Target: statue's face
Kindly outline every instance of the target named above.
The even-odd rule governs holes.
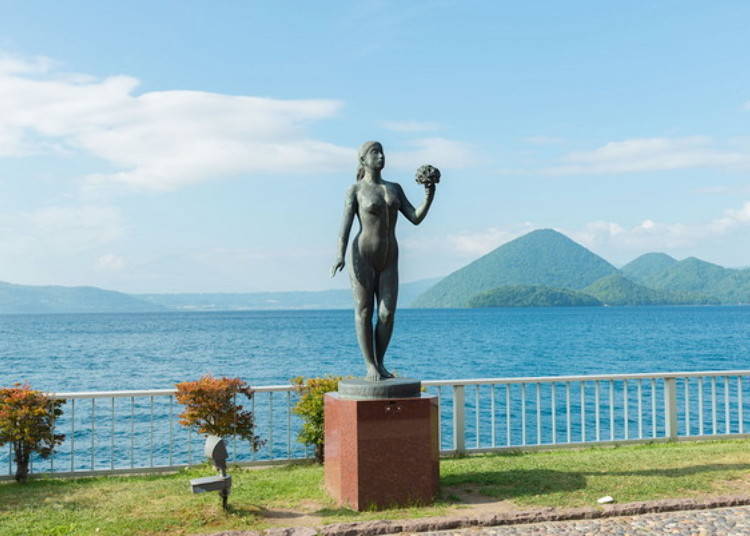
[[[378,170],[383,170],[385,163],[385,158],[382,147],[378,144],[373,144],[367,151],[363,157],[363,165],[367,168]]]

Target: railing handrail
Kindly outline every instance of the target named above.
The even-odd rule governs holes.
[[[728,370],[721,371],[676,372],[587,375],[550,376],[532,377],[509,377],[464,379],[430,380],[421,381],[423,386],[470,385],[509,384],[558,383],[581,381],[609,381],[639,379],[661,379],[699,377],[750,376],[750,370]],[[166,396],[173,395],[177,392],[176,388],[166,389],[102,391],[65,392],[47,393],[51,398],[58,399],[115,398],[126,397],[155,396]],[[288,384],[284,385],[252,386],[253,390],[257,392],[282,392],[299,390],[299,386]]]
[[[745,376],[750,376],[750,370],[728,370],[726,371],[669,372],[663,373],[641,373],[619,374],[584,375],[526,377],[512,377],[490,378],[464,379],[432,380],[421,381],[423,386],[457,385],[502,384],[542,383],[584,381],[605,381],[610,380],[675,378],[698,377]]]
[[[93,391],[71,392],[60,392],[46,393],[50,398],[57,399],[67,399],[108,398],[135,397],[144,396],[167,396],[177,394],[177,388],[170,389],[121,390],[115,391]],[[252,390],[258,392],[280,392],[298,390],[298,386],[289,384],[289,385],[252,386]]]

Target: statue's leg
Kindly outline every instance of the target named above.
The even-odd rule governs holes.
[[[380,373],[383,378],[391,378],[395,377],[384,366],[384,357],[392,335],[397,301],[398,289],[398,275],[395,261],[391,266],[381,273],[379,278],[376,292],[378,299],[378,317],[375,335],[376,361],[377,366]]]
[[[352,261],[350,265],[350,276],[354,299],[355,324],[357,339],[366,364],[366,380],[376,381],[381,379],[374,353],[372,320],[375,286],[377,275],[376,271],[364,259],[359,256],[357,249],[352,247]]]

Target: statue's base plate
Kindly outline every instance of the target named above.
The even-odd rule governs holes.
[[[397,398],[407,398],[420,397],[421,393],[421,381],[408,378],[395,378],[377,381],[371,381],[364,379],[357,378],[355,379],[347,379],[339,381],[338,393],[341,398],[348,399],[358,399],[363,400]]]

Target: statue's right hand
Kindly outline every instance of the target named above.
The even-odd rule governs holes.
[[[345,266],[345,263],[343,259],[338,259],[331,269],[331,277],[333,278],[336,274],[338,271],[342,271]]]

